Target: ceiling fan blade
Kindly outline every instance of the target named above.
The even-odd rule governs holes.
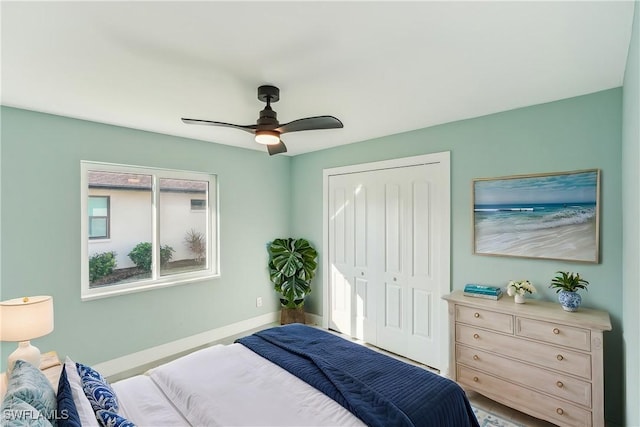
[[[269,155],[273,155],[287,152],[287,149],[285,145],[281,139],[278,144],[272,145],[267,145],[267,148]]]
[[[274,129],[282,134],[289,132],[312,130],[327,129],[343,128],[343,123],[338,119],[332,116],[315,116],[317,117],[312,117],[295,120],[285,124],[276,129]]]
[[[186,124],[190,124],[207,125],[214,126],[229,127],[238,129],[243,130],[250,133],[254,133],[255,129],[256,129],[256,125],[239,125],[222,122],[194,119],[182,118],[181,120]]]

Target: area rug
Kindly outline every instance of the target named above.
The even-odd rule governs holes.
[[[525,427],[524,425],[507,420],[495,414],[479,408],[473,406],[473,410],[478,420],[480,427],[494,426],[503,427]]]

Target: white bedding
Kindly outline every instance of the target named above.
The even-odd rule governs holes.
[[[145,375],[140,375],[117,382],[112,385],[118,399],[119,407],[119,414],[141,426],[157,426],[178,427],[191,425],[187,421],[166,397],[162,391],[158,388],[151,378]]]
[[[140,426],[180,425],[213,426],[365,426],[358,418],[323,393],[240,344],[232,344],[203,349],[151,370],[145,376],[135,377],[115,383],[114,388],[124,412],[130,420]]]

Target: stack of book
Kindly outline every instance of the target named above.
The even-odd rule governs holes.
[[[497,300],[501,298],[503,294],[501,288],[492,286],[481,285],[475,284],[466,284],[464,291],[464,295],[467,296]]]

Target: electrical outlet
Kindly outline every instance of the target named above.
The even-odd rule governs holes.
[[[263,303],[262,297],[257,297],[256,300],[256,307],[262,307]]]

